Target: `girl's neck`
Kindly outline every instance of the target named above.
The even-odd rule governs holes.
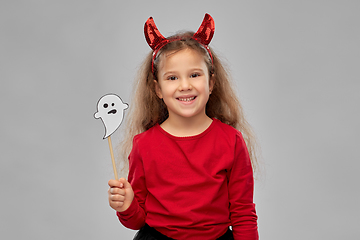
[[[188,118],[180,117],[171,117],[171,116],[160,125],[163,130],[174,136],[180,137],[193,136],[197,135],[203,132],[211,125],[212,121],[213,120],[206,115],[202,117],[193,117]]]

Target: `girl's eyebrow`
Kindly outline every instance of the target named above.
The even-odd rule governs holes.
[[[169,71],[167,72],[166,72],[162,75],[164,76],[169,75],[173,75],[178,73],[175,71]]]
[[[194,68],[190,70],[193,71],[198,71],[203,72],[203,69],[201,68]]]
[[[163,76],[177,74],[179,73],[177,71],[173,71],[171,70],[166,72],[161,76]],[[193,68],[188,71],[190,72],[198,71],[200,72],[204,72],[202,68]]]

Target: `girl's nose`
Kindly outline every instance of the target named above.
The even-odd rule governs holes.
[[[180,91],[184,91],[191,90],[192,88],[190,80],[187,78],[181,78],[179,82],[179,89]]]

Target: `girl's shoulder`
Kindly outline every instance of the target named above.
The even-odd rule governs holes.
[[[236,135],[240,134],[241,136],[241,132],[233,127],[225,123],[224,123],[217,119],[213,119],[214,122],[217,127],[226,134],[232,135]]]
[[[155,125],[149,129],[145,131],[134,136],[133,141],[134,142],[140,142],[147,141],[158,138],[159,132],[158,128],[160,127],[159,124],[157,124]]]
[[[221,139],[225,140],[231,144],[233,144],[238,145],[240,142],[240,145],[245,145],[245,143],[243,135],[239,130],[233,127],[232,126],[222,122],[220,120],[214,119],[215,122],[218,130],[217,131],[218,138]]]
[[[227,124],[220,121],[220,120],[216,120],[218,121],[217,125],[218,123],[220,134],[218,131],[218,136],[217,138],[222,140],[222,142],[226,142],[229,146],[231,146],[235,149],[247,149],[247,146],[244,138],[242,133],[240,131],[233,127]]]

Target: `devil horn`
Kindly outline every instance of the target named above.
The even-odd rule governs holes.
[[[144,29],[145,36],[146,40],[150,47],[154,50],[158,48],[158,46],[165,44],[168,40],[162,35],[156,26],[154,21],[152,17],[149,17],[145,24]]]
[[[207,46],[211,41],[213,37],[215,29],[215,24],[213,19],[210,15],[206,13],[202,23],[197,32],[193,35],[193,39]]]

